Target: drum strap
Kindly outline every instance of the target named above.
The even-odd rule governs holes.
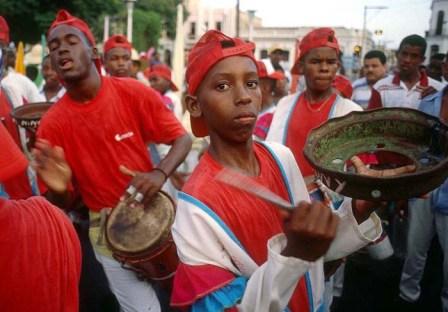
[[[98,227],[99,225],[100,229],[99,234],[96,243],[98,245],[103,245],[104,235],[107,218],[110,213],[112,209],[113,208],[103,208],[100,212],[100,217],[92,220],[90,222],[90,227]]]

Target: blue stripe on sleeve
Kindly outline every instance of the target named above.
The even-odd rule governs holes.
[[[235,278],[232,282],[217,290],[211,293],[197,301],[191,306],[191,312],[199,312],[220,311],[224,311],[225,309],[233,307],[240,302],[244,294],[247,284],[248,278],[240,276]]]

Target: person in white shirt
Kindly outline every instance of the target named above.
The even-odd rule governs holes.
[[[386,64],[386,58],[385,54],[381,51],[377,50],[371,50],[365,54],[364,59],[363,67],[364,77],[358,79],[354,81],[352,85],[353,89],[352,101],[353,101],[365,109],[369,102],[371,95],[373,85],[378,81],[386,76],[387,67]]]
[[[384,107],[404,107],[417,109],[422,98],[432,92],[441,90],[444,87],[442,83],[427,76],[426,71],[419,69],[425,59],[425,53],[427,45],[426,41],[423,37],[414,34],[406,37],[401,41],[397,55],[398,70],[395,74],[379,80],[373,87],[371,98],[369,102],[368,109]]]

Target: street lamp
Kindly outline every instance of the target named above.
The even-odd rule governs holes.
[[[363,57],[367,50],[366,43],[366,33],[367,15],[367,11],[370,10],[383,10],[389,8],[386,6],[364,6],[363,28],[362,37],[362,55]]]
[[[127,10],[127,37],[128,41],[132,43],[132,33],[133,17],[133,13],[134,5],[137,0],[124,0],[125,4],[126,2]]]
[[[255,14],[256,11],[254,10],[248,10],[249,26],[249,30],[248,39],[251,43],[253,40],[253,21]]]

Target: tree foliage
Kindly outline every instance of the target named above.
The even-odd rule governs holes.
[[[12,41],[24,41],[28,43],[35,43],[40,41],[40,36],[47,31],[56,14],[59,9],[66,9],[71,13],[84,19],[89,25],[95,34],[102,33],[102,26],[99,22],[99,16],[107,14],[115,15],[122,10],[124,6],[122,0],[0,0],[0,13],[7,21],[10,27],[11,37]]]
[[[36,43],[40,41],[40,36],[47,31],[56,14],[59,9],[67,9],[70,13],[83,19],[87,22],[98,41],[102,38],[104,15],[110,15],[123,34],[126,27],[126,6],[123,0],[0,0],[0,13],[7,21],[10,27],[11,39],[16,42],[20,40],[29,43]],[[151,46],[156,46],[161,34],[162,29],[165,29],[168,36],[174,39],[176,23],[176,6],[182,0],[137,0],[134,12],[133,35],[133,43],[138,50],[144,50]]]

